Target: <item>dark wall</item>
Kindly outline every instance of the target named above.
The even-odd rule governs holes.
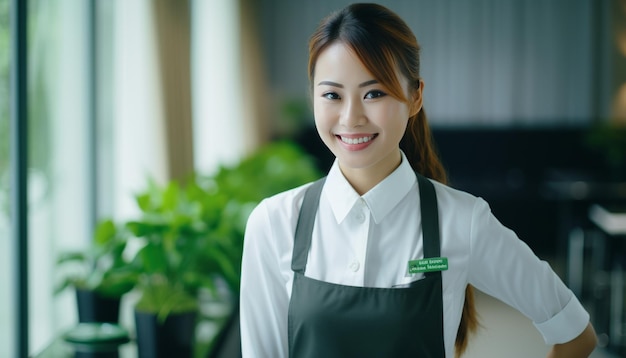
[[[574,216],[580,216],[586,204],[581,201],[561,196],[550,189],[549,183],[559,181],[566,183],[579,180],[599,180],[607,174],[603,162],[587,143],[588,130],[575,128],[557,128],[535,129],[462,129],[434,130],[433,134],[443,163],[448,170],[450,185],[483,198],[489,203],[494,214],[502,223],[513,230],[539,254],[551,256],[562,249],[564,238]]]

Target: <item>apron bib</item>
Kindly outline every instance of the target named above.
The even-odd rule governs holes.
[[[289,357],[296,358],[379,358],[399,357],[440,358],[445,357],[443,334],[442,280],[440,271],[425,273],[423,278],[412,283],[408,288],[397,288],[356,287],[330,283],[310,278],[304,275],[314,223],[324,179],[320,179],[307,189],[299,216],[296,230],[292,260],[294,276],[288,315],[288,331]],[[424,258],[440,257],[440,245],[437,200],[433,185],[429,180],[417,174],[419,184],[423,238]]]

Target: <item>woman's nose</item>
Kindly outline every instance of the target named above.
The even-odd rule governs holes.
[[[361,101],[353,100],[348,100],[344,102],[344,106],[341,117],[341,124],[347,127],[356,127],[362,125],[366,121],[366,117],[364,111],[363,105]]]

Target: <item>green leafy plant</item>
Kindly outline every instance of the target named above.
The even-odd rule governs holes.
[[[162,321],[170,314],[192,311],[198,308],[198,292],[204,288],[216,293],[218,282],[223,282],[236,297],[238,293],[243,239],[246,221],[251,211],[263,198],[319,178],[319,174],[311,157],[307,156],[295,144],[288,142],[278,142],[263,147],[234,166],[220,168],[214,176],[196,175],[184,184],[173,181],[162,187],[151,182],[146,191],[135,197],[141,212],[141,218],[126,223],[126,227],[142,244],[132,263],[137,275],[136,287],[140,290],[141,296],[136,306],[139,311],[156,313]]]
[[[104,220],[99,223],[95,231],[94,239],[88,248],[82,251],[71,251],[63,252],[56,261],[62,277],[54,292],[58,293],[71,286],[77,289],[94,291],[104,296],[111,297],[120,297],[132,289],[137,276],[123,256],[127,243],[127,233],[119,228],[110,220]]]
[[[134,236],[142,240],[143,247],[139,250],[132,264],[138,272],[137,288],[142,292],[136,307],[139,311],[156,313],[162,320],[170,313],[188,312],[197,308],[196,296],[199,289],[203,287],[215,290],[214,282],[218,275],[229,272],[232,268],[222,258],[227,248],[223,247],[224,241],[212,233],[215,223],[215,218],[210,211],[219,211],[219,203],[214,200],[192,180],[185,188],[176,182],[172,181],[164,187],[159,187],[152,183],[147,192],[140,194],[136,198],[143,215],[140,220],[131,221],[126,224]]]

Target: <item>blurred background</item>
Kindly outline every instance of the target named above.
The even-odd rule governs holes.
[[[135,197],[152,183],[160,185],[183,180],[194,174],[210,176],[226,166],[235,166],[267,144],[286,139],[301,148],[321,174],[332,164],[332,157],[317,138],[311,112],[306,70],[308,37],[323,17],[351,1],[233,0],[29,0],[27,10],[27,36],[21,38],[10,31],[11,0],[0,0],[0,283],[0,358],[17,356],[18,303],[28,307],[28,352],[37,355],[78,319],[72,290],[54,293],[58,268],[56,257],[65,250],[90,247],[96,225],[105,218],[124,222],[142,214]],[[422,73],[425,83],[425,106],[451,185],[487,199],[497,217],[516,232],[541,257],[551,262],[557,271],[590,306],[607,304],[620,312],[595,313],[605,347],[612,341],[619,352],[626,343],[623,295],[616,298],[614,262],[623,263],[623,256],[601,256],[584,238],[592,237],[609,243],[625,234],[606,232],[589,218],[589,209],[597,205],[613,208],[626,203],[626,0],[474,0],[468,1],[380,0],[407,20],[422,47]],[[10,64],[14,41],[27,42],[27,78],[20,79],[27,84],[27,151],[16,156],[10,155]],[[12,186],[16,160],[27,162],[27,252],[18,253],[11,209]],[[18,297],[13,289],[18,283],[17,266],[26,259],[28,297]],[[129,303],[122,302],[121,323],[132,325]],[[581,270],[588,255],[596,258],[590,272]],[[597,272],[606,274],[603,285],[593,285]],[[619,252],[607,243],[602,252]]]

